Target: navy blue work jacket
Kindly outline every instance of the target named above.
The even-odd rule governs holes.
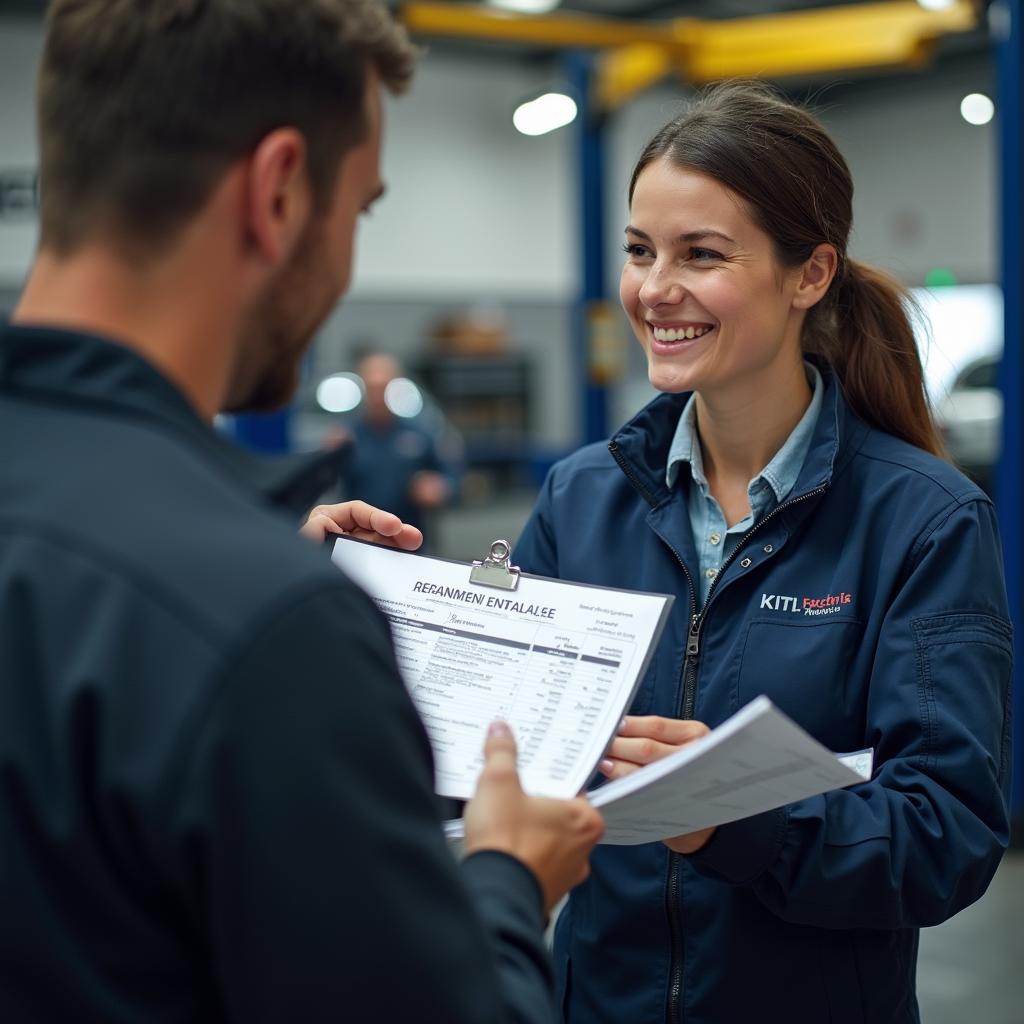
[[[949,464],[865,424],[849,409],[828,372],[824,406],[801,474],[788,499],[751,529],[721,571],[703,607],[697,607],[696,555],[686,505],[688,478],[669,491],[665,481],[667,451],[687,395],[660,395],[606,445],[587,446],[553,468],[514,554],[523,570],[569,580],[676,594],[672,615],[631,713],[696,718],[713,727],[761,693],[835,752],[875,747],[873,780],[721,827],[701,852],[686,858],[659,844],[597,849],[590,879],[573,893],[557,927],[556,954],[564,1012],[571,1024],[602,1022],[716,1024],[740,1022],[917,1022],[915,971],[919,928],[944,921],[984,893],[1008,840],[1011,642],[995,515],[988,497]]]

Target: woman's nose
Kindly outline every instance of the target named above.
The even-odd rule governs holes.
[[[679,305],[683,299],[684,289],[677,275],[673,273],[671,267],[661,267],[654,265],[651,269],[640,289],[639,294],[640,301],[649,309],[653,309],[661,305]]]

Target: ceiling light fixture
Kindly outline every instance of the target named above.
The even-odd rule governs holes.
[[[520,133],[531,136],[538,136],[560,128],[572,122],[577,117],[577,105],[571,97],[562,93],[547,92],[542,95],[517,107],[513,115],[513,124]]]
[[[316,398],[320,407],[326,411],[334,413],[350,412],[359,405],[363,396],[363,384],[360,378],[352,373],[339,373],[329,376],[321,381],[316,390]]]
[[[965,121],[973,125],[984,125],[990,122],[994,116],[995,108],[992,100],[986,95],[979,93],[973,93],[964,97],[960,106],[960,112]]]
[[[550,12],[560,5],[561,0],[487,0],[487,6],[522,14],[541,14]]]

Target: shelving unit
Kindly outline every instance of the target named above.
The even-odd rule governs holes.
[[[418,375],[449,421],[460,433],[465,441],[467,465],[471,471],[485,474],[494,488],[514,487],[523,483],[527,474],[532,421],[531,410],[531,386],[532,368],[529,358],[521,354],[465,355],[427,355],[417,367]]]

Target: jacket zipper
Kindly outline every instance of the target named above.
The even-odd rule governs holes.
[[[826,484],[778,506],[745,533],[730,556],[726,559],[713,582],[701,610],[692,615],[687,640],[683,671],[683,685],[678,717],[686,719],[692,718],[695,710],[697,666],[700,653],[701,634],[706,618],[706,613],[719,581],[728,567],[755,533],[780,512],[827,490]],[[681,922],[681,912],[679,905],[681,855],[670,850],[667,895],[670,924],[672,931],[671,941],[672,955],[670,970],[668,1017],[670,1024],[681,1024],[681,999],[683,987],[683,968]],[[689,572],[679,556],[673,549],[675,555],[690,582],[692,594],[696,594]]]
[[[718,584],[725,571],[755,533],[779,513],[803,501],[822,494],[829,488],[824,484],[778,506],[752,527],[741,539],[716,576],[700,611],[696,611],[697,588],[687,566],[675,549],[668,545],[684,573],[690,588],[690,604],[691,616],[686,645],[682,676],[682,688],[678,717],[685,719],[692,718],[695,710],[697,665],[700,653],[700,641],[708,607]],[[668,994],[667,1019],[670,1024],[680,1024],[683,987],[683,959],[680,894],[681,855],[669,850],[669,867],[666,888],[666,908],[670,927],[671,957]],[[619,468],[652,507],[656,506],[656,501],[639,480],[625,460],[616,443],[611,442],[609,449]]]
[[[717,586],[725,571],[755,533],[779,513],[803,501],[824,493],[828,489],[826,484],[778,506],[752,527],[741,539],[716,576],[700,611],[695,612],[697,591],[689,571],[678,553],[670,547],[686,576],[691,589],[691,619],[686,641],[679,718],[692,719],[695,710],[697,666],[699,660],[701,635],[708,608]],[[682,855],[670,850],[666,897],[671,939],[671,956],[668,997],[667,1018],[670,1024],[681,1024],[681,1000],[683,989],[683,970],[681,909],[679,897]]]
[[[700,641],[707,610],[719,582],[726,570],[738,556],[754,534],[778,514],[794,505],[822,494],[828,489],[827,485],[822,485],[795,498],[780,504],[743,535],[736,547],[723,564],[713,582],[700,612],[692,615],[687,640],[683,671],[683,688],[678,717],[686,719],[693,717],[696,695],[696,672],[700,649]],[[678,554],[673,551],[689,580],[689,574]]]

